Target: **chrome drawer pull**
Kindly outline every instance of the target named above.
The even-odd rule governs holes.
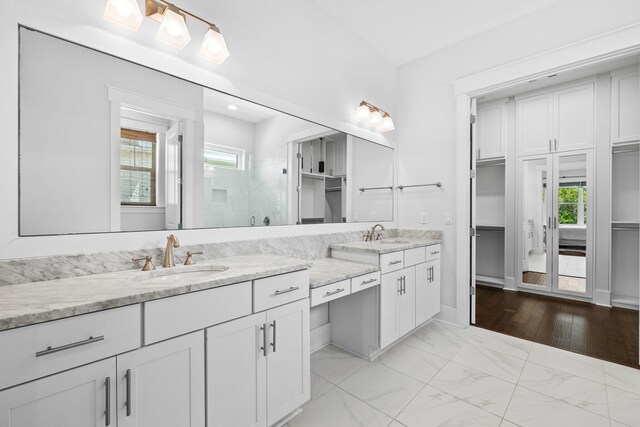
[[[440,251],[433,251],[432,250],[431,255],[435,255],[440,253]]]
[[[69,344],[64,345],[57,347],[52,347],[50,346],[46,349],[35,353],[35,357],[38,357],[58,352],[93,343],[104,340],[104,336],[100,336],[96,337],[89,337],[88,339]]]
[[[326,292],[324,296],[325,297],[331,296],[339,293],[344,291],[346,289],[342,288],[340,288],[332,292]]]
[[[397,261],[393,261],[389,262],[389,265],[395,265],[403,262],[400,260],[395,260]]]
[[[291,287],[285,290],[277,290],[275,291],[275,295],[279,295],[295,291],[300,289],[301,288],[297,286],[295,287]]]
[[[376,282],[377,280],[376,278],[372,278],[372,279],[361,282],[361,286],[372,283]]]

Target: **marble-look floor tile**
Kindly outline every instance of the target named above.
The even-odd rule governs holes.
[[[523,427],[538,426],[542,427],[557,426],[605,427],[609,425],[609,419],[558,400],[517,386],[504,418]]]
[[[525,364],[525,360],[479,346],[469,342],[452,358],[452,361],[481,371],[509,382],[516,383]]]
[[[404,343],[400,343],[377,359],[379,363],[425,383],[429,382],[443,366],[447,363],[447,359],[441,357]]]
[[[605,361],[604,363],[605,381],[607,385],[638,394],[640,394],[640,370],[633,368]]]
[[[470,342],[490,349],[523,359],[526,359],[533,344],[532,342],[513,337],[479,328],[473,327],[474,335],[471,337]]]
[[[603,384],[574,375],[566,372],[551,368],[528,361],[521,375],[518,385],[522,387],[526,388],[606,417],[609,417],[607,402],[607,396],[605,388]]]
[[[632,426],[640,426],[640,395],[612,387],[607,387],[610,413],[610,418],[619,422]]]
[[[406,427],[405,425],[396,420],[393,420],[391,424],[387,427]]]
[[[400,422],[409,427],[452,426],[499,426],[502,419],[475,406],[458,399],[448,394],[427,385],[407,406],[397,418]]]
[[[470,339],[473,334],[472,328],[460,328],[437,321],[432,321],[415,332],[405,339],[406,344],[440,356],[449,359],[462,348],[463,345]]]
[[[503,416],[516,385],[472,368],[467,367],[450,361],[434,378],[429,385],[443,391],[501,417]]]
[[[516,424],[504,419],[503,419],[500,425],[500,427],[521,427]]]
[[[287,423],[291,427],[324,427],[329,426],[352,427],[386,427],[391,423],[392,419],[344,391],[336,387],[334,387],[316,399],[312,400],[303,406],[301,413]]]
[[[588,379],[602,383],[604,383],[604,366],[601,360],[596,359],[579,354],[535,343],[532,348],[529,354],[529,361],[579,376]]]
[[[319,375],[323,378],[335,384],[340,382],[363,366],[370,363],[360,358],[352,355],[334,346],[329,345],[317,351],[311,355],[311,371]]]
[[[389,368],[376,361],[360,369],[339,384],[339,387],[388,415],[394,417],[399,414],[404,407],[422,388],[424,384],[414,379]]]
[[[333,384],[329,382],[315,373],[311,372],[310,379],[311,399],[315,399],[333,387]]]

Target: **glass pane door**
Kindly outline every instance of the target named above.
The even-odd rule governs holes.
[[[582,295],[591,295],[587,271],[590,271],[591,249],[592,207],[589,203],[589,196],[591,188],[590,153],[582,153],[573,154],[554,154],[554,205],[553,226],[554,244],[553,248],[554,266],[554,291],[562,293]]]
[[[553,203],[550,198],[552,177],[551,154],[539,157],[523,159],[520,161],[519,180],[520,191],[518,216],[520,225],[519,241],[520,265],[521,276],[520,281],[521,287],[552,291],[552,234],[549,228]]]

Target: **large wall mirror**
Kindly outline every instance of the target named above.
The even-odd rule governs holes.
[[[331,223],[393,220],[394,153],[392,149],[96,51],[22,27],[20,33],[20,236],[205,228]],[[379,188],[361,192],[361,188]]]

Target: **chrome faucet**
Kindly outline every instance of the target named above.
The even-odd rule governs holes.
[[[371,229],[365,241],[369,241],[380,240],[380,237],[382,233],[385,229],[383,225],[379,224],[375,224]],[[377,234],[376,233],[376,228],[378,228],[379,226],[381,231]]]
[[[171,267],[175,267],[173,248],[176,248],[180,246],[177,236],[174,234],[172,234],[167,237],[167,242],[164,259],[163,266],[165,268]]]

